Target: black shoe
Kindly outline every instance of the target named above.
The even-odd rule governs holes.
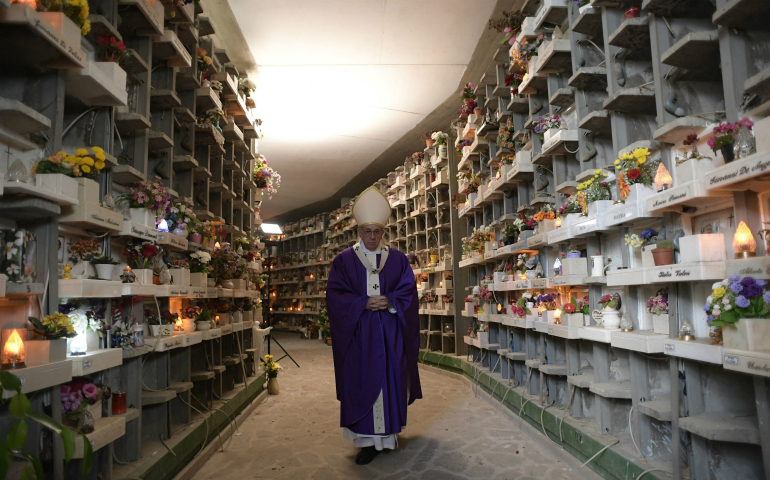
[[[369,446],[371,447],[366,447],[361,449],[361,451],[357,454],[356,459],[356,465],[366,465],[370,463],[380,452],[373,446]]]

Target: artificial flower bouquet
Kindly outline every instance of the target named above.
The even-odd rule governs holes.
[[[647,228],[639,234],[625,234],[625,244],[634,248],[642,248],[653,243],[658,234],[659,233],[651,228]]]
[[[736,138],[740,131],[744,128],[751,130],[754,124],[750,119],[746,118],[734,123],[721,123],[712,129],[714,134],[707,142],[709,147],[713,150],[715,154],[719,151],[721,151],[725,154],[726,149],[732,149],[732,146],[736,143]],[[728,162],[727,158],[724,159]]]
[[[245,77],[238,79],[238,90],[240,94],[244,96],[244,98],[250,98],[252,92],[256,90],[256,86],[253,81]]]
[[[240,257],[228,247],[226,246],[212,252],[210,265],[211,269],[211,275],[218,283],[222,281],[232,279],[238,268]]]
[[[119,203],[128,203],[130,208],[143,208],[155,213],[165,211],[171,200],[171,195],[166,187],[161,182],[161,178],[156,176],[154,180],[142,181],[134,183],[129,189],[128,193],[120,196],[117,201]]]
[[[96,258],[101,257],[103,253],[100,247],[100,243],[98,240],[80,239],[69,246],[69,261],[75,265],[81,262],[91,262]]]
[[[601,200],[611,200],[611,194],[609,184],[604,180],[608,175],[600,169],[594,170],[594,176],[578,185],[578,202],[582,209],[584,214],[588,213],[588,205]]]
[[[47,339],[74,338],[77,334],[73,321],[68,315],[57,312],[43,317],[42,321],[34,317],[28,317],[33,326],[33,330],[42,335]]]
[[[195,214],[192,209],[181,203],[179,203],[173,206],[168,205],[165,216],[169,230],[172,231],[176,229],[182,229],[190,231],[195,224],[195,222],[199,222],[197,219]]]
[[[476,98],[474,91],[476,87],[472,82],[468,82],[463,88],[461,95],[462,101],[462,105],[460,109],[460,117],[465,119],[469,115],[473,113],[476,106],[475,102]]]
[[[600,304],[602,309],[615,309],[617,303],[615,297],[609,294],[604,294],[600,299],[598,303]]]
[[[528,298],[523,297],[514,303],[511,303],[510,310],[511,314],[516,318],[520,319],[532,314],[531,310],[527,305]]]
[[[511,117],[503,124],[501,123],[498,129],[498,135],[496,139],[496,145],[500,148],[506,149],[513,153],[515,146],[513,139],[517,130],[516,129],[512,117]]]
[[[713,343],[719,343],[718,337],[721,332],[724,349],[748,351],[769,351],[767,344],[770,333],[770,293],[767,280],[758,280],[748,276],[741,278],[738,274],[730,277],[713,285],[711,294],[707,299],[704,307],[707,317],[708,324],[717,329],[711,334]]]
[[[98,44],[102,60],[108,62],[112,62],[119,63],[124,58],[130,56],[131,51],[127,50],[125,44],[121,41],[117,40],[115,36],[98,36]]]
[[[268,163],[264,155],[259,155],[259,157],[256,161],[254,170],[253,171],[253,180],[256,184],[257,188],[266,189],[270,199],[274,193],[275,194],[280,186],[281,178],[280,174],[267,165]]]
[[[552,114],[547,114],[539,117],[534,123],[534,132],[540,136],[541,142],[544,138],[544,135],[546,131],[553,129],[559,129],[563,128],[562,122],[562,118],[557,114],[551,115]]]
[[[446,133],[439,131],[434,131],[431,136],[431,138],[435,143],[436,146],[443,146],[447,144],[447,138],[448,138]]]
[[[154,261],[157,256],[161,255],[163,248],[150,241],[141,241],[132,239],[127,244],[122,255],[126,260],[130,267],[134,269],[147,269],[151,268]]]
[[[585,315],[588,315],[590,310],[588,297],[587,295],[579,300],[572,296],[567,303],[562,304],[562,311],[561,324],[572,327],[580,327],[586,325]]]
[[[96,178],[106,166],[105,161],[106,157],[102,148],[95,146],[91,148],[92,153],[90,153],[84,148],[77,149],[74,155],[68,155],[65,151],[60,151],[53,155],[34,164],[32,168],[33,175],[42,174],[62,174],[69,177],[78,178],[80,177],[92,179]]]
[[[196,61],[199,74],[206,71],[213,62],[211,58],[208,54],[207,50],[202,48],[198,48]]]
[[[653,296],[649,298],[646,302],[646,307],[648,312],[655,315],[659,315],[668,314],[668,304],[667,289],[663,288],[665,289],[660,290]],[[718,286],[714,285],[718,288]]]
[[[71,426],[76,426],[83,415],[84,410],[89,406],[97,403],[99,395],[99,389],[96,385],[85,380],[72,380],[71,382],[60,385],[62,422]],[[93,431],[94,427],[91,424],[90,427],[84,427],[83,433],[91,433],[87,430]]]
[[[541,34],[536,40],[530,41],[525,39],[514,47],[514,51],[511,55],[512,64],[520,69],[520,71],[526,72],[528,69],[528,64],[532,57],[536,56],[538,48],[542,43],[544,38]]]
[[[617,174],[619,194],[621,200],[626,200],[631,193],[631,185],[637,185],[652,186],[659,161],[647,161],[650,153],[648,148],[637,148],[629,153],[622,153],[614,163]]]

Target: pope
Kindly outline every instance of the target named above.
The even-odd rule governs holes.
[[[378,189],[371,187],[358,196],[351,210],[358,225],[359,242],[339,254],[333,261],[328,281],[326,298],[331,330],[337,397],[341,404],[341,425],[344,437],[354,441],[354,446],[362,449],[355,458],[358,465],[368,464],[384,449],[396,449],[397,436],[407,424],[407,406],[422,397],[418,368],[419,338],[418,298],[413,272],[406,255],[381,243],[385,227],[391,212],[389,202]]]

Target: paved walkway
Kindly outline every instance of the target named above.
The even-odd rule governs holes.
[[[430,371],[420,370],[424,397],[409,408],[407,429],[399,436],[399,449],[379,455],[369,466],[356,466],[353,460],[357,452],[350,441],[344,440],[339,425],[339,404],[336,399],[331,348],[315,340],[299,340],[297,335],[277,334],[279,340],[302,367],[296,368],[288,358],[280,361],[285,370],[279,375],[281,395],[268,397],[241,426],[224,453],[217,452],[196,475],[195,480],[264,479],[270,478],[300,480],[364,479],[368,480],[391,479],[450,480],[475,478],[521,480],[537,479],[560,480],[597,477],[586,469],[580,469],[580,475],[524,432],[513,422],[483,399],[475,397],[470,388],[460,380]]]

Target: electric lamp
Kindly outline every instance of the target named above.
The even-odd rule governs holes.
[[[503,308],[503,304],[502,303],[498,303],[497,306],[497,311],[499,315],[501,313]]]
[[[671,187],[673,180],[670,174],[662,162],[659,165],[655,176],[654,183],[658,191],[663,191],[668,189]]]
[[[218,325],[220,321],[220,316],[218,315],[216,315],[215,317],[215,321]]]
[[[696,340],[694,333],[694,328],[689,320],[685,320],[679,330],[679,340],[692,341]]]
[[[27,332],[26,329],[3,329],[1,338],[3,347],[0,355],[3,370],[11,370],[25,367],[26,349],[24,340]]]
[[[159,223],[158,224],[158,228],[157,226],[158,231],[163,232],[168,232],[169,230],[168,225],[165,219],[161,219]]]
[[[756,243],[752,234],[747,225],[744,221],[741,221],[734,235],[732,244],[735,254],[735,258],[744,258],[755,257]]]
[[[560,228],[562,223],[562,220],[560,216],[558,216],[555,221],[555,228]]]
[[[220,243],[218,242],[216,242],[214,246],[215,251],[216,250],[218,250],[222,247],[220,247]]]
[[[554,312],[554,323],[557,324],[561,324],[561,316],[562,312],[561,310],[557,308]]]
[[[502,178],[501,177],[501,173],[499,169],[496,173],[496,179]]]

